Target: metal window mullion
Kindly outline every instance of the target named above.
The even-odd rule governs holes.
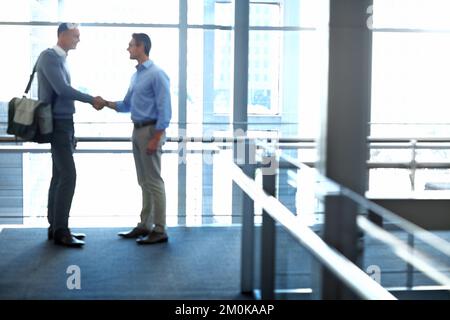
[[[240,129],[246,132],[247,130],[248,112],[248,104],[249,54],[249,0],[235,1],[235,16],[234,49],[234,85],[233,122],[234,130]]]
[[[233,108],[232,112],[233,122],[233,137],[246,135],[248,126],[248,82],[249,48],[249,0],[235,1],[234,53],[234,66],[233,99]],[[232,190],[233,212],[239,208],[243,194],[241,190],[233,183]],[[234,157],[235,159],[238,146],[235,142],[233,146]],[[233,223],[238,222],[233,216]]]
[[[255,231],[254,221],[255,213],[255,205],[253,200],[247,193],[243,192],[242,205],[242,218],[241,253],[241,293],[251,293],[254,289],[254,257],[255,243],[254,239]],[[245,139],[245,153],[248,159],[255,158],[256,148],[254,140]],[[256,166],[248,161],[243,166],[242,170],[250,179],[254,180],[256,176]]]
[[[187,0],[180,0],[179,5],[180,10],[179,15],[179,77],[178,90],[179,94],[178,105],[178,115],[179,113],[178,126],[179,136],[182,136],[183,138],[179,145],[179,149],[182,152],[187,149],[187,143],[185,139],[187,134],[186,128],[187,116],[186,112],[187,106],[187,25],[188,7]],[[179,161],[178,172],[178,220],[183,216],[186,220],[186,194],[187,174],[186,161]],[[186,223],[184,221],[179,220],[179,223]]]

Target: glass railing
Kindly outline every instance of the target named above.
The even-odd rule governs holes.
[[[355,264],[365,273],[399,299],[450,299],[450,231],[444,227],[440,230],[427,231],[360,195],[326,178],[291,155],[269,146],[271,150],[279,154],[266,163],[276,164],[268,174],[261,164],[236,167],[235,172],[239,185],[247,195],[246,201],[255,201],[255,214],[264,209],[268,218],[260,220],[244,217],[244,233],[255,235],[243,243],[243,248],[248,251],[242,254],[243,261],[253,257],[251,262],[243,262],[243,269],[248,271],[243,289],[256,291],[263,298],[312,299],[321,297],[322,266],[331,271],[359,297],[374,299],[357,291],[364,287],[363,280],[356,286],[344,276],[346,272],[327,265],[324,258],[317,253],[320,244],[313,248],[312,242],[322,243],[322,238],[330,238],[330,227],[325,233],[324,222],[327,215],[343,217],[351,227],[351,218],[345,210],[341,211],[343,207],[358,211],[353,232],[358,232],[358,241],[350,245],[358,254]],[[263,179],[271,180],[266,175],[275,175],[265,194],[262,190],[266,182],[250,178],[265,170],[266,174]],[[283,201],[280,191],[285,193],[288,188],[297,196],[294,204]],[[288,175],[289,183],[281,188],[274,183],[284,175]],[[373,216],[382,217],[384,228],[372,222]],[[268,243],[264,231],[264,222],[271,231]],[[342,237],[339,230],[335,227],[334,237]],[[244,203],[244,213],[253,206]],[[427,217],[431,218],[433,212],[427,212]],[[268,262],[267,252],[272,253]],[[254,229],[245,233],[245,228]],[[294,206],[295,210],[288,206]]]
[[[162,173],[167,185],[167,192],[170,199],[168,210],[168,222],[173,225],[227,224],[240,223],[240,214],[235,212],[230,204],[232,199],[232,178],[222,174],[223,163],[232,158],[232,143],[235,139],[230,128],[216,126],[218,130],[210,134],[187,137],[171,133],[164,148]],[[130,138],[125,135],[115,137],[91,137],[80,135],[75,158],[78,171],[78,182],[72,212],[73,220],[96,224],[108,217],[121,223],[134,219],[139,211],[140,193],[136,182],[134,164],[131,152]],[[371,198],[396,195],[404,197],[422,196],[448,198],[450,192],[446,191],[445,172],[450,171],[450,165],[443,156],[437,158],[430,155],[427,159],[419,153],[423,151],[432,151],[445,154],[450,146],[450,139],[436,138],[405,138],[400,139],[386,138],[369,138],[371,154],[381,150],[406,152],[405,158],[388,160],[382,153],[372,157],[368,163],[370,174],[370,187],[367,196]],[[51,163],[48,145],[30,143],[16,144],[12,136],[2,136],[0,140],[0,154],[6,167],[0,169],[5,178],[0,184],[1,189],[17,188],[17,182],[11,181],[15,178],[21,181],[21,190],[14,193],[3,191],[0,197],[15,197],[16,201],[10,199],[3,206],[9,206],[9,213],[0,214],[3,221],[21,221],[22,216],[25,222],[38,221],[46,216],[46,195],[51,174]],[[280,201],[294,212],[311,212],[321,206],[307,187],[300,192],[295,188],[298,178],[291,170],[282,169],[279,183]],[[262,131],[253,131],[253,138],[264,138],[309,166],[314,166],[316,158],[316,146],[313,139],[287,138],[281,137],[276,133]],[[319,217],[305,214],[312,224]],[[16,161],[20,167],[15,168],[7,164]],[[18,213],[19,204],[11,201],[24,202]],[[82,199],[90,199],[89,203]],[[416,191],[412,191],[414,184]]]

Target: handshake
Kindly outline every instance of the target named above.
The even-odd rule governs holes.
[[[115,103],[110,101],[105,100],[101,97],[100,96],[96,96],[94,99],[92,104],[95,109],[99,111],[100,110],[102,110],[105,106],[110,108],[115,109]]]

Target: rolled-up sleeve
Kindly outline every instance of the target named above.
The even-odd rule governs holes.
[[[116,111],[119,112],[123,113],[130,112],[131,108],[131,100],[130,102],[131,96],[131,89],[128,89],[127,93],[123,101],[117,101],[116,104]]]

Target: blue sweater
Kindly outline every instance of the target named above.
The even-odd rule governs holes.
[[[54,119],[72,119],[75,112],[74,100],[92,104],[93,98],[91,95],[85,94],[71,87],[70,80],[70,75],[65,65],[65,59],[57,54],[54,49],[46,49],[41,54],[38,60],[37,66],[38,82],[38,99],[46,103],[52,103],[53,105],[52,110]]]

